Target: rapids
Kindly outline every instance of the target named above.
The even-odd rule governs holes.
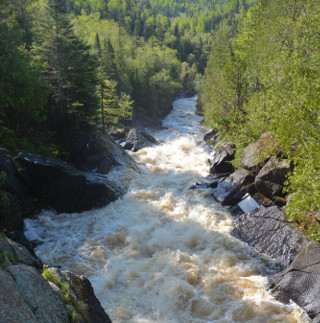
[[[41,243],[35,250],[45,264],[60,266],[86,276],[90,279],[97,296],[113,322],[161,323],[216,322],[309,322],[305,314],[296,304],[284,305],[274,300],[266,289],[267,275],[278,269],[272,261],[257,254],[248,246],[230,235],[232,218],[226,209],[214,201],[208,190],[189,190],[190,185],[208,175],[207,159],[211,157],[209,149],[202,140],[201,118],[195,114],[196,98],[175,100],[173,110],[162,123],[167,129],[151,133],[158,139],[164,141],[161,145],[139,151],[131,155],[140,163],[141,175],[129,169],[116,168],[108,176],[129,188],[125,196],[103,208],[76,214],[56,214],[50,211],[43,211],[35,220],[26,220],[26,236]]]

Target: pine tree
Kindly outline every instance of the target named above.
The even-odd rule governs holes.
[[[7,145],[11,149],[9,142],[12,137],[24,135],[45,117],[44,105],[46,98],[44,87],[40,79],[39,67],[33,64],[29,56],[23,47],[23,33],[17,24],[15,18],[15,7],[7,1],[3,1],[0,5],[0,121],[0,141],[3,145]]]
[[[38,24],[37,29],[38,33],[37,44],[37,49],[40,56],[41,60],[45,65],[44,77],[48,84],[50,91],[50,99],[48,107],[50,111],[50,121],[58,124],[67,117],[71,117],[73,121],[79,123],[84,120],[88,120],[96,115],[98,104],[95,89],[97,81],[96,74],[96,62],[93,56],[89,52],[90,48],[77,38],[74,34],[72,26],[66,13],[64,2],[63,0],[51,0],[45,9],[43,18]]]

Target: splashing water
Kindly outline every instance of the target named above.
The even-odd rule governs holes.
[[[295,304],[285,305],[278,303],[266,290],[267,279],[262,275],[273,271],[276,267],[272,261],[256,254],[250,247],[230,235],[232,219],[226,209],[214,201],[208,190],[189,190],[189,186],[209,173],[205,162],[210,156],[210,151],[201,140],[201,117],[195,115],[196,99],[181,99],[174,102],[174,109],[164,122],[167,129],[152,133],[159,139],[165,141],[162,145],[144,149],[131,155],[141,164],[142,174],[138,174],[129,169],[117,168],[109,175],[129,188],[125,196],[103,208],[76,214],[56,214],[45,210],[36,220],[26,220],[26,235],[43,243],[36,248],[37,253],[46,264],[59,265],[89,278],[99,299],[113,322],[161,323],[210,322],[309,322],[305,313]]]

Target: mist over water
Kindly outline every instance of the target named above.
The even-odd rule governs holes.
[[[256,254],[250,247],[230,235],[232,218],[224,207],[214,201],[208,190],[188,190],[192,184],[208,175],[207,159],[211,157],[211,152],[202,141],[201,117],[195,115],[196,103],[194,98],[175,100],[173,110],[163,123],[169,129],[153,132],[154,137],[163,141],[162,145],[144,149],[132,154],[140,164],[142,175],[128,169],[116,168],[109,176],[129,188],[125,196],[103,208],[76,214],[56,214],[45,210],[36,220],[26,220],[26,235],[42,242],[35,251],[47,265],[59,265],[89,278],[99,299],[113,322],[165,323],[204,322],[308,322],[307,317],[295,304],[285,305],[276,302],[268,293],[265,287],[267,280],[264,276],[276,269],[273,262]]]

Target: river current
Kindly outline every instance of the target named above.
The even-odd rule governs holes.
[[[57,265],[89,278],[100,301],[114,323],[131,322],[135,323],[258,322],[277,322],[282,323],[309,322],[304,312],[294,304],[284,305],[276,301],[266,290],[267,275],[277,268],[272,261],[257,254],[249,246],[230,235],[233,219],[225,208],[215,202],[208,190],[190,190],[190,185],[208,175],[206,160],[212,157],[211,152],[202,139],[201,117],[196,115],[196,98],[175,100],[173,110],[163,122],[165,129],[151,133],[158,139],[163,141],[161,145],[141,150],[131,154],[140,165],[141,173],[119,167],[113,170],[108,176],[129,188],[125,196],[103,208],[75,214],[58,214],[45,210],[35,219],[26,221],[26,236],[42,242],[36,249],[36,253],[48,266]]]

